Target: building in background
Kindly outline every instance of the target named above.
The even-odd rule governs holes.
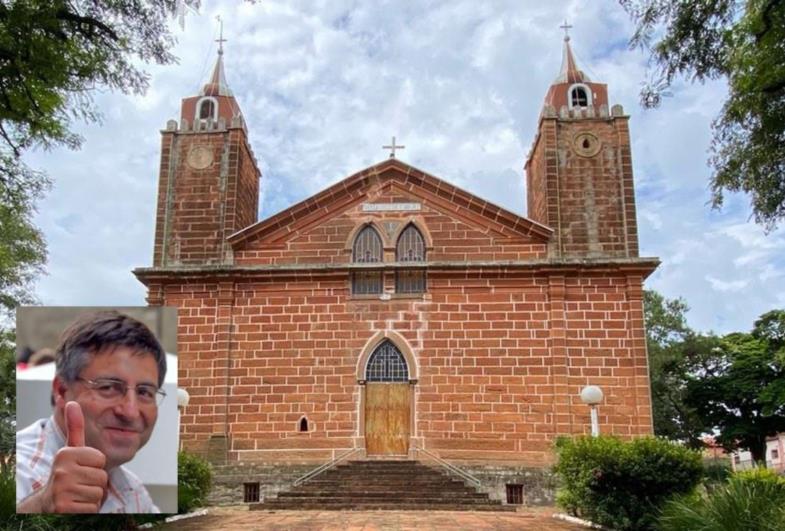
[[[781,433],[776,436],[767,438],[766,457],[766,467],[781,473],[785,473],[785,433]],[[738,450],[732,453],[732,467],[734,471],[753,468],[755,464],[749,451]]]

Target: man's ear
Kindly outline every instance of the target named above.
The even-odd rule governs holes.
[[[65,395],[68,389],[66,384],[59,376],[55,376],[53,380],[52,387],[52,391],[53,405],[57,408],[61,409],[65,407],[66,399]]]

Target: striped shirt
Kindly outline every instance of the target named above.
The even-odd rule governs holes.
[[[17,505],[29,496],[45,486],[48,480],[55,454],[65,445],[65,439],[53,417],[41,419],[16,434],[17,457],[16,470],[16,497]],[[142,482],[129,470],[121,465],[108,471],[108,485],[106,498],[100,509],[99,513],[160,513]]]

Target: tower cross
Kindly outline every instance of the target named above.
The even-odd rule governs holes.
[[[560,26],[559,27],[564,30],[565,34],[565,39],[564,37],[565,42],[570,40],[569,33],[569,29],[573,28],[573,26],[568,24],[568,23],[565,18],[564,24]]]
[[[219,45],[218,54],[221,55],[223,54],[223,43],[228,40],[223,38],[223,23],[222,19],[220,15],[216,15],[216,19],[218,20],[219,24],[219,38],[214,42],[218,42]]]
[[[392,139],[391,145],[388,145],[382,146],[382,149],[390,149],[391,151],[389,159],[390,158],[395,158],[395,153],[396,149],[405,149],[405,145],[397,145],[395,136],[393,136]]]

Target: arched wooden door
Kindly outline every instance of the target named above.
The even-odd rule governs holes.
[[[365,430],[366,450],[368,455],[408,455],[411,417],[411,388],[409,384],[408,369],[405,359],[397,347],[387,339],[377,347],[369,358],[365,373],[366,378],[365,395]]]

